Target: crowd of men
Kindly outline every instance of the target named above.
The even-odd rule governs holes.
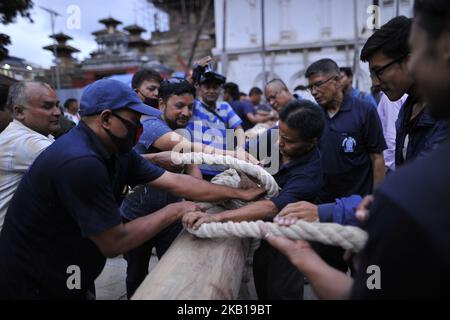
[[[450,284],[450,242],[447,233],[450,227],[450,203],[446,188],[449,184],[450,86],[450,4],[444,0],[415,0],[415,18],[396,17],[374,32],[362,49],[361,60],[369,64],[375,95],[352,88],[352,70],[326,58],[313,62],[305,71],[307,95],[292,93],[282,79],[271,79],[263,89],[252,88],[248,96],[242,97],[239,86],[207,67],[207,59],[198,64],[190,79],[171,78],[163,80],[156,71],[144,69],[134,74],[131,87],[117,81],[104,79],[89,85],[84,91],[80,102],[69,98],[61,109],[55,90],[42,82],[18,82],[0,87],[0,299],[95,299],[94,281],[102,271],[107,258],[123,254],[127,262],[127,296],[131,297],[147,275],[153,248],[160,259],[184,226],[194,229],[211,222],[267,220],[289,227],[299,219],[359,226],[369,231],[369,241],[355,264],[344,258],[344,251],[339,248],[276,237],[261,229],[265,237],[253,258],[253,274],[259,299],[302,299],[305,277],[320,298],[339,299],[449,297],[446,286]],[[202,164],[178,165],[171,160],[174,151],[230,155],[262,166],[271,173],[280,187],[280,195],[263,201],[264,190],[243,174],[238,188],[217,185],[209,182],[226,169],[222,166]],[[215,202],[238,198],[251,203],[239,209],[209,215],[197,202]],[[383,287],[375,291],[367,286],[367,268],[374,265],[381,268]],[[68,271],[74,265],[81,270],[81,283],[76,289],[67,285]],[[268,130],[254,138],[246,138],[243,132],[261,124],[267,125]]]

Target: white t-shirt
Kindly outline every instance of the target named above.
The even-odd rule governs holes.
[[[65,112],[64,115],[66,118],[73,122],[74,122],[77,126],[80,120],[80,116],[78,114],[76,115],[71,114],[67,112]]]
[[[5,216],[10,202],[23,176],[39,154],[55,141],[52,136],[47,137],[32,130],[15,119],[0,135],[0,144],[1,148],[0,155],[0,232],[1,232]]]

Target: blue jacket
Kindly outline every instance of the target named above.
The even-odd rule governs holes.
[[[400,110],[398,119],[396,123],[397,132],[395,157],[396,167],[398,167],[419,157],[420,157],[434,149],[437,145],[441,144],[450,134],[450,121],[446,119],[436,119],[429,114],[428,108],[426,108],[419,114],[414,122],[410,123],[409,119],[410,119],[413,107],[417,101],[414,97],[410,96]],[[409,141],[406,153],[406,157],[403,157],[403,150],[407,134],[409,137]]]
[[[356,218],[356,210],[357,206],[361,203],[362,197],[358,195],[352,195],[351,197],[336,199],[336,202],[334,203],[319,205],[319,218],[320,222],[324,222],[337,223],[343,225],[358,225]]]

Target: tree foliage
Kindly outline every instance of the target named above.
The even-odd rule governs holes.
[[[27,18],[32,22],[33,22],[30,15],[30,11],[33,7],[33,0],[2,0],[0,3],[0,23],[4,25],[14,22],[18,15]],[[6,46],[11,43],[9,36],[0,33],[0,60],[4,59],[8,53]]]

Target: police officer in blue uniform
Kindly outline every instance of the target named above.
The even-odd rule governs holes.
[[[376,110],[370,103],[351,96],[343,92],[339,68],[335,61],[328,59],[322,59],[308,66],[305,74],[309,82],[308,88],[325,113],[326,124],[320,145],[324,175],[324,184],[316,203],[334,203],[336,199],[358,195],[363,196],[371,194],[385,176],[385,168],[383,151],[387,148],[380,119]],[[344,253],[341,249],[318,244],[317,249],[328,263],[344,271],[349,267],[342,258]]]
[[[384,160],[382,152],[386,149],[386,143],[383,134],[381,122],[375,108],[366,102],[343,93],[340,78],[340,71],[336,63],[330,59],[322,59],[309,66],[306,73],[309,83],[308,87],[319,105],[325,110],[326,125],[320,146],[322,155],[325,178],[325,184],[320,195],[320,201],[324,203],[334,202],[338,198],[347,197],[354,194],[363,195],[371,194],[374,189],[384,178]]]

